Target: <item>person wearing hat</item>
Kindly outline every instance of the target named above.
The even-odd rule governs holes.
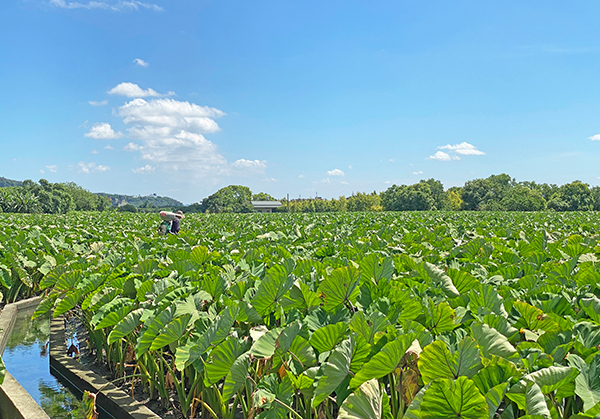
[[[170,231],[171,234],[178,234],[180,231],[180,220],[184,218],[184,214],[181,210],[177,210],[179,211],[175,212],[175,216],[173,220],[172,221]]]

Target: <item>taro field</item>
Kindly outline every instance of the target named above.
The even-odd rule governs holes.
[[[0,283],[4,303],[40,294],[45,297],[36,314],[77,315],[89,331],[89,352],[111,369],[114,379],[122,378],[185,418],[304,419],[526,418],[531,419],[600,418],[600,216],[595,213],[413,213],[260,214],[189,214],[183,221],[180,236],[157,236],[158,215],[115,213],[76,213],[63,216],[0,214]]]

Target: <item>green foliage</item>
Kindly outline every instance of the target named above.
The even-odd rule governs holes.
[[[203,200],[203,206],[205,210],[211,213],[245,213],[254,211],[251,203],[252,197],[252,192],[248,187],[237,185],[230,185],[219,190]]]
[[[600,412],[600,324],[599,221],[595,213],[443,212],[432,211],[311,214],[186,214],[186,229],[180,235],[164,237],[152,233],[157,214],[136,213],[0,214],[0,291],[7,302],[41,293],[45,296],[36,313],[66,314],[75,309],[86,327],[92,352],[120,377],[135,369],[143,387],[164,403],[174,404],[184,417],[313,419],[330,418],[592,418]]]
[[[117,209],[117,211],[122,212],[127,212],[134,213],[138,212],[138,209],[134,206],[130,204],[124,204],[126,205],[119,206]]]

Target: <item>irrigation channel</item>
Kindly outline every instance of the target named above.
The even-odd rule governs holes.
[[[49,362],[49,350],[50,320],[49,316],[32,320],[31,317],[36,307],[32,307],[18,312],[9,340],[2,356],[7,369],[22,386],[52,419],[79,419],[84,416],[79,411],[81,404],[81,392],[61,377],[57,378],[52,374]],[[77,334],[67,326],[68,345],[74,344],[78,348]],[[98,406],[99,419],[113,419],[113,416],[105,412]]]

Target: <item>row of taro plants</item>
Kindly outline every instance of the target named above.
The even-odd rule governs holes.
[[[36,314],[78,312],[88,329],[90,344],[99,360],[106,362],[118,377],[127,377],[167,405],[175,394],[176,405],[186,417],[219,418],[536,418],[593,418],[600,415],[600,274],[598,267],[597,222],[590,214],[408,214],[259,215],[186,217],[182,235],[165,239],[149,233],[151,218],[125,214],[132,231],[112,231],[113,222],[80,224],[68,218],[73,233],[55,239],[70,246],[56,246],[55,264],[44,274],[38,285],[47,295]],[[31,251],[39,257],[45,247],[41,245]]]

